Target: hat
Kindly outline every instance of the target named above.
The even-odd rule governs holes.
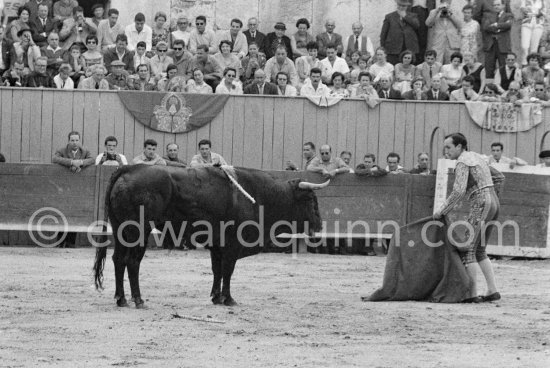
[[[544,150],[540,152],[539,157],[539,158],[543,159],[541,158],[546,158],[550,157],[550,150]]]
[[[126,65],[125,63],[119,60],[116,60],[110,63],[111,67],[116,66],[121,66],[125,67]]]
[[[104,9],[105,7],[104,5],[100,3],[97,3],[93,5],[91,9],[93,13],[94,12],[95,12],[96,9],[100,8]]]
[[[34,37],[34,31],[32,29],[28,28],[26,29],[22,29],[17,32],[17,37],[21,37],[24,32],[30,32],[32,37],[33,35]]]
[[[274,27],[276,29],[282,30],[286,30],[286,25],[282,22],[277,22]]]

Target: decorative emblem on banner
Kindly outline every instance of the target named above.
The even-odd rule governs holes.
[[[173,133],[183,132],[187,130],[187,125],[192,114],[192,109],[187,104],[183,93],[168,93],[163,98],[160,105],[155,106],[153,112],[158,122],[157,130]]]

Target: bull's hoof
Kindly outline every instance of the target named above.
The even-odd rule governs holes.
[[[136,309],[144,309],[145,307],[144,301],[140,298],[134,298],[135,305]]]
[[[221,295],[214,295],[211,300],[213,304],[218,305],[223,303],[223,301],[221,297]]]
[[[233,298],[229,296],[230,297],[225,297],[223,304],[226,306],[236,306],[237,304],[237,303]]]
[[[118,307],[127,307],[129,306],[127,301],[125,297],[123,297],[119,299],[116,302]]]

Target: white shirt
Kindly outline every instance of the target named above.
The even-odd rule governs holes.
[[[215,41],[216,37],[215,33],[211,30],[206,30],[201,34],[196,30],[198,29],[194,29],[190,34],[190,36],[188,48],[191,53],[195,54],[197,50],[197,46],[204,44],[209,46],[209,53],[215,53],[219,50],[217,45],[215,45]]]
[[[329,62],[328,57],[320,61],[322,73],[323,78],[331,79],[333,72],[339,72],[345,75],[350,72],[347,62],[343,58],[337,57],[336,58],[333,65]]]
[[[59,74],[55,76],[54,76],[53,80],[56,85],[57,89],[63,89],[70,90],[74,89],[74,83],[73,81],[69,76],[64,82],[61,78]]]
[[[317,89],[314,88],[310,80],[308,79],[302,87],[300,91],[300,95],[303,96],[311,96],[324,97],[328,97],[331,91],[330,88],[321,82],[319,82]]]
[[[223,78],[216,88],[215,93],[218,94],[243,95],[243,90],[241,84],[242,83],[234,82],[232,84],[233,88],[229,89],[228,89],[225,83],[225,79]]]
[[[135,26],[135,23],[132,23],[125,28],[125,33],[128,39],[128,49],[131,51],[135,50],[138,42],[143,41],[146,43],[146,50],[151,52],[152,46],[152,29],[148,25],[144,24],[142,31],[138,33]]]
[[[112,166],[119,166],[119,165],[118,161],[114,160],[107,160],[101,165]],[[100,153],[96,158],[95,163],[95,165],[99,165],[103,157],[104,153]],[[118,155],[119,155],[121,159],[122,165],[128,165],[128,162],[125,156],[124,155],[119,153]]]
[[[187,31],[175,30],[177,31],[172,32],[172,45],[175,40],[183,40],[185,43],[185,49],[188,49],[189,47],[190,35],[191,35],[190,31],[185,30]]]
[[[297,90],[294,86],[287,84],[285,89],[285,93],[283,94],[280,88],[277,85],[278,95],[288,96],[292,97],[297,96]]]

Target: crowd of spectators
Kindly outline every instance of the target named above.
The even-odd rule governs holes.
[[[83,8],[74,0],[30,0],[18,9],[18,17],[0,29],[2,56],[0,66],[3,86],[72,89],[100,89],[232,94],[259,94],[293,96],[332,96],[342,98],[428,100],[530,102],[550,104],[546,81],[549,35],[542,35],[546,9],[543,0],[521,0],[521,57],[513,54],[510,35],[513,18],[508,0],[477,0],[473,6],[469,0],[460,15],[451,10],[451,0],[441,0],[436,8],[434,1],[396,0],[396,10],[386,15],[379,35],[367,35],[360,21],[351,24],[352,34],[345,40],[337,32],[334,19],[326,19],[325,31],[315,35],[310,32],[310,22],[305,18],[297,19],[295,32],[287,35],[287,24],[276,22],[271,33],[261,33],[258,18],[249,18],[246,31],[240,18],[232,19],[226,30],[210,27],[206,16],[197,16],[192,24],[187,16],[181,14],[173,24],[165,13],[158,11],[148,25],[144,14],[138,12],[130,25],[119,24],[119,11],[100,2],[91,7],[91,17],[85,17]],[[381,46],[374,50],[372,39],[379,36]],[[485,63],[476,61],[482,53]]]

